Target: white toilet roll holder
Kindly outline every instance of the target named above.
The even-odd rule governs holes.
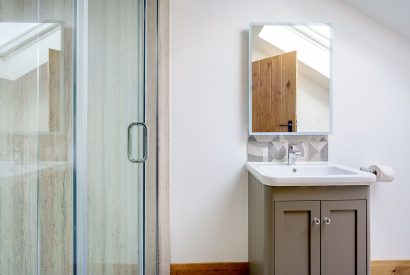
[[[377,172],[378,171],[374,170],[364,167],[360,167],[360,170],[371,173],[377,176]]]

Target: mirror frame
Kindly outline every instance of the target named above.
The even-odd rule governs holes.
[[[248,110],[248,136],[274,136],[279,135],[292,136],[305,135],[309,136],[320,135],[328,135],[332,134],[333,130],[333,38],[333,25],[329,23],[319,23],[297,22],[251,22],[249,25],[248,38],[249,42],[248,47]],[[330,45],[329,49],[330,59],[330,68],[329,91],[329,132],[253,132],[252,129],[252,62],[252,49],[253,45],[252,40],[252,28],[255,26],[262,26],[264,25],[288,25],[292,26],[299,25],[324,25],[330,27]]]

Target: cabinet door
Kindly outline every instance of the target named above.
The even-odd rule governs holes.
[[[290,202],[275,202],[275,242],[274,246],[275,256],[275,275],[320,275],[320,224],[314,223],[320,221],[320,201],[292,201]]]
[[[351,201],[322,201],[322,205],[321,210],[322,214],[321,247],[321,257],[322,275],[367,275],[367,244],[366,233],[367,227],[366,200],[353,200]]]

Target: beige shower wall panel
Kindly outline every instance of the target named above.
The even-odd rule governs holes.
[[[0,275],[15,274],[30,274],[37,269],[37,176],[34,174],[17,177],[0,178]]]
[[[53,275],[58,274],[73,274],[73,262],[72,258],[73,250],[72,244],[73,228],[73,215],[72,198],[73,194],[72,181],[72,171],[70,165],[60,165],[54,168],[42,170],[39,174],[38,194],[39,226],[40,245],[39,249],[40,253],[40,268],[41,274]]]
[[[40,262],[40,272],[45,275],[66,274],[72,274],[72,204],[72,192],[71,167],[66,165],[60,165],[55,167],[20,175],[0,178],[0,274],[36,274],[38,258]]]

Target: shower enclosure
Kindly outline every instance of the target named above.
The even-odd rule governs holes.
[[[157,274],[157,14],[157,0],[125,0],[119,1],[97,0],[1,0],[0,7],[0,275],[115,274]]]

